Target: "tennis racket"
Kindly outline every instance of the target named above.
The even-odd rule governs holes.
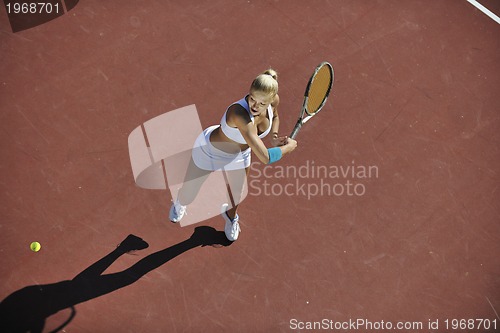
[[[297,122],[289,138],[295,139],[301,127],[322,109],[325,104],[334,81],[334,72],[332,66],[327,62],[323,62],[317,67],[309,80],[305,91],[303,105]]]

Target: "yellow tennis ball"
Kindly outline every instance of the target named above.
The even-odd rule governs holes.
[[[38,242],[32,242],[30,245],[30,249],[35,252],[38,252],[41,248],[41,244]]]

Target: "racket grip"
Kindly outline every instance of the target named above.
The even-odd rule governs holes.
[[[299,120],[295,126],[291,134],[290,133],[290,138],[294,140],[297,135],[302,126],[302,122],[300,118]]]

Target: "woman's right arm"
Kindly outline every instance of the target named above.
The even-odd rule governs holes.
[[[256,126],[252,123],[245,110],[241,110],[245,112],[243,114],[238,107],[233,115],[232,119],[232,123],[238,128],[246,142],[252,150],[262,163],[267,164],[270,162],[270,158],[269,151],[263,142],[258,135]],[[275,148],[279,148],[281,151],[281,155],[285,155],[293,151],[297,147],[297,143],[295,140],[288,138],[285,144]]]

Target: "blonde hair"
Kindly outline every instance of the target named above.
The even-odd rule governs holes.
[[[270,68],[257,76],[253,81],[250,88],[250,91],[258,91],[262,92],[267,93],[273,96],[278,93],[278,75],[276,71]]]

